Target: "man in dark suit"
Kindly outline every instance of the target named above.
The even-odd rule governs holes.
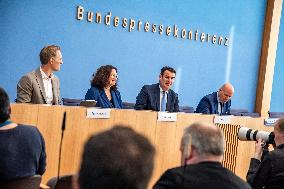
[[[61,51],[59,46],[52,45],[43,48],[40,53],[41,66],[37,69],[29,73],[22,77],[18,83],[17,88],[17,102],[20,103],[48,104],[54,104],[56,105],[60,103],[60,86],[59,79],[52,73],[60,70],[61,64],[63,64]]]
[[[178,96],[174,91],[170,89],[173,83],[175,78],[176,72],[173,68],[166,66],[161,69],[161,71],[159,77],[159,83],[150,85],[144,85],[136,98],[135,110],[148,110],[159,111],[178,112],[179,110],[179,104]]]
[[[182,166],[167,170],[160,178],[154,186],[153,189],[175,189],[173,188],[186,189],[190,188],[199,189],[210,189],[214,188],[223,189],[249,189],[250,187],[248,184],[229,170],[223,167],[221,163],[224,151],[224,139],[220,128],[206,123],[195,123],[185,129],[181,142],[181,162]]]
[[[234,92],[234,88],[230,83],[226,83],[216,92],[214,92],[203,97],[200,101],[196,109],[196,113],[209,114],[229,115],[230,115],[231,97],[233,96]]]
[[[251,160],[249,168],[247,175],[247,182],[255,189],[261,188],[272,189],[282,189],[284,185],[284,160],[283,162],[284,156],[284,116],[275,123],[274,128],[274,138],[275,146],[273,144],[274,150],[264,153],[263,148],[266,142],[259,138],[255,146],[255,151],[254,156]]]

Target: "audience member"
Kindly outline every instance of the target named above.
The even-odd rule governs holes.
[[[98,68],[96,72],[93,76],[93,78],[91,82],[91,87],[87,92],[85,96],[85,100],[95,100],[97,101],[96,105],[97,107],[106,108],[114,108],[121,109],[122,107],[122,102],[120,93],[117,89],[117,81],[118,77],[117,72],[117,68],[111,65],[106,65],[99,68]]]
[[[159,111],[178,112],[179,110],[179,103],[178,96],[174,91],[170,89],[173,83],[175,78],[176,72],[173,68],[166,66],[161,69],[161,71],[159,77],[159,83],[150,85],[144,85],[136,98],[135,110],[148,110]]]
[[[181,162],[182,166],[167,170],[161,177],[154,186],[154,189],[171,189],[176,188],[185,189],[190,188],[199,189],[210,189],[214,188],[223,189],[246,189],[251,187],[229,170],[223,167],[221,163],[224,151],[224,140],[220,128],[210,124],[200,123],[195,123],[185,129],[181,142]]]
[[[42,175],[45,172],[46,162],[45,143],[43,138],[39,131],[36,127],[17,124],[12,122],[10,119],[11,110],[10,105],[9,98],[7,94],[4,89],[0,87],[0,181],[6,181],[28,177],[32,176],[36,174]]]
[[[59,46],[51,45],[52,46],[47,46],[42,49],[39,56],[40,56],[41,66],[37,69],[29,73],[22,77],[18,83],[17,88],[17,102],[20,103],[49,104],[56,104],[54,105],[60,104],[60,86],[59,79],[52,73],[60,70],[61,64],[63,64],[61,51]]]
[[[229,115],[230,115],[231,97],[233,96],[234,92],[234,88],[230,83],[226,83],[216,92],[214,92],[203,97],[200,101],[196,109],[196,113],[209,114]]]
[[[276,147],[273,151],[271,151],[265,155],[262,162],[261,159],[263,151],[264,141],[260,139],[256,142],[254,158],[251,159],[250,166],[247,175],[247,180],[250,185],[255,189],[265,188],[266,189],[282,189],[284,185],[284,116],[275,123],[274,128],[274,133],[275,137],[274,139]]]
[[[117,126],[109,130],[93,136],[89,139],[85,145],[81,166],[79,173],[79,183],[80,189],[146,189],[153,170],[153,161],[155,152],[154,148],[147,138],[135,132],[133,129],[121,126]]]

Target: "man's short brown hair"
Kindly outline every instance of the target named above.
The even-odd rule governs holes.
[[[112,188],[121,189],[146,189],[152,173],[154,162],[155,148],[147,138],[128,127],[121,125],[114,126],[114,128],[92,136],[85,145],[79,175],[79,183],[81,189],[114,189]]]
[[[59,48],[61,47],[54,45],[49,45],[51,46],[47,46],[42,49],[39,55],[40,57],[41,64],[44,65],[48,63],[51,58],[56,56],[56,52],[61,49]]]

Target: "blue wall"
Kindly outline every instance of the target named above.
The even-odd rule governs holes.
[[[218,89],[225,81],[229,81],[234,85],[236,90],[232,105],[235,108],[246,108],[253,112],[259,61],[266,5],[266,1],[228,0],[209,1],[205,0],[178,0],[172,1],[154,0],[87,0],[68,1],[60,0],[51,0],[47,1],[39,0],[19,1],[0,0],[0,7],[1,16],[0,29],[1,58],[0,85],[6,89],[13,100],[16,96],[16,84],[22,75],[40,66],[38,55],[42,47],[48,44],[56,44],[61,45],[64,63],[60,72],[56,73],[61,81],[61,97],[78,98],[84,98],[85,93],[89,86],[92,73],[102,64],[112,64],[118,68],[119,74],[119,88],[122,94],[123,101],[134,102],[137,95],[142,85],[158,82],[158,76],[161,66],[168,65],[174,67],[178,72],[174,88],[179,94],[180,104],[196,107],[201,97]],[[203,42],[166,36],[165,31],[161,36],[156,33],[135,30],[131,32],[121,26],[117,27],[88,22],[84,13],[84,19],[80,21],[76,19],[76,7],[80,4],[87,11],[100,12],[104,16],[109,12],[121,19],[123,18],[140,20],[144,23],[148,21],[152,24],[171,26],[177,25],[180,31],[183,28],[194,31],[198,29],[199,33],[203,32],[230,38],[230,46],[221,46]]]
[[[284,94],[284,78],[283,74],[284,66],[284,20],[284,15],[283,4],[282,7],[281,23],[280,28],[280,33],[278,37],[278,44],[276,58],[276,62],[274,72],[273,86],[272,90],[271,103],[270,110],[273,112],[283,112],[284,110],[284,98],[283,100]]]

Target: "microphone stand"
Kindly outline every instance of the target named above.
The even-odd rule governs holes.
[[[61,159],[62,143],[64,135],[64,133],[66,126],[66,112],[64,112],[63,116],[63,120],[61,130],[60,146],[59,150],[58,165],[57,179],[57,183],[59,180],[60,173]]]

